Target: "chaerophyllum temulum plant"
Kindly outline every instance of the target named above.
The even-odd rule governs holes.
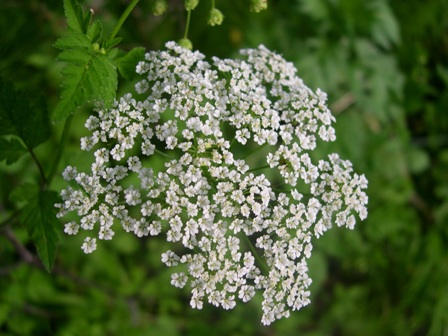
[[[325,159],[313,160],[312,155],[321,142],[335,141],[334,118],[327,106],[325,92],[310,90],[298,76],[294,65],[263,46],[242,50],[239,59],[206,58],[198,51],[193,51],[187,35],[191,12],[199,2],[186,0],[187,30],[179,42],[167,42],[164,49],[144,53],[139,48],[119,57],[114,47],[119,41],[114,34],[100,44],[100,25],[73,0],[65,0],[68,34],[56,42],[56,47],[62,49],[60,59],[69,63],[64,73],[66,79],[61,102],[55,110],[55,119],[66,119],[65,135],[74,110],[86,100],[96,100],[96,107],[84,124],[90,134],[80,139],[81,150],[92,152],[90,170],[82,171],[76,166],[67,166],[62,174],[68,185],[60,192],[61,200],[56,202],[57,217],[72,216],[65,223],[64,232],[70,235],[83,234],[85,238],[81,248],[86,253],[95,252],[99,240],[112,240],[115,234],[133,234],[139,237],[158,236],[170,246],[161,256],[161,262],[172,268],[171,285],[191,290],[191,307],[201,309],[207,303],[231,310],[237,303],[250,301],[258,291],[262,294],[262,323],[267,325],[310,303],[307,259],[311,256],[313,238],[318,238],[334,225],[353,229],[358,218],[362,220],[367,217],[367,178],[354,172],[351,163],[331,152]],[[117,82],[116,68],[124,70],[130,63],[140,77],[133,92],[115,98]],[[224,15],[212,3],[208,24],[221,24]],[[161,15],[166,9],[166,1],[154,1],[154,12]],[[251,1],[253,11],[265,9],[266,1]],[[99,77],[102,83],[101,88],[94,86]]]

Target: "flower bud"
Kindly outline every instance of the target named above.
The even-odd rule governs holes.
[[[250,11],[258,13],[259,12],[266,9],[268,5],[267,0],[251,0]]]
[[[159,16],[165,13],[167,9],[168,5],[166,0],[155,0],[155,1],[152,6],[151,11],[153,15],[158,16]]]
[[[180,46],[189,50],[192,50],[193,46],[191,41],[187,38],[183,38],[178,41],[179,46]]]
[[[210,10],[208,21],[208,25],[213,26],[217,25],[221,25],[222,21],[223,21],[224,17],[221,11],[215,8],[214,8]]]
[[[192,10],[196,8],[199,2],[199,0],[185,0],[185,9],[188,11]]]

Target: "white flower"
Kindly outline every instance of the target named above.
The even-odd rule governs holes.
[[[253,286],[243,285],[240,290],[238,294],[238,296],[243,302],[247,302],[252,299],[252,298],[255,294],[255,291]]]
[[[142,165],[138,157],[137,156],[133,156],[128,159],[128,163],[129,169],[130,170],[137,173],[141,170],[142,166]]]
[[[106,226],[102,226],[100,229],[99,234],[99,239],[106,240],[111,240],[113,237],[115,233],[111,229]]]
[[[69,181],[75,179],[75,176],[76,178],[78,172],[77,171],[76,167],[69,166],[68,165],[62,174],[64,180]]]
[[[188,280],[188,277],[182,272],[178,273],[173,273],[171,276],[171,284],[175,286],[175,287],[182,288],[185,286]]]
[[[65,224],[64,232],[70,235],[75,235],[77,234],[79,229],[79,225],[75,222],[72,221]]]
[[[168,266],[175,266],[179,263],[178,262],[180,259],[175,253],[169,250],[167,252],[163,253],[161,258],[162,262],[166,264]]]
[[[190,304],[192,308],[201,309],[203,308],[203,302],[200,297],[196,296],[193,296],[191,299]]]
[[[125,199],[127,204],[131,205],[135,205],[140,203],[141,201],[140,196],[140,192],[132,186],[125,190],[124,189]]]
[[[141,219],[135,222],[134,227],[134,233],[139,237],[147,236],[150,232],[151,231],[150,224],[145,218],[141,218]]]
[[[139,99],[127,94],[116,100],[112,108],[105,110],[98,107],[95,114],[88,118],[85,125],[91,134],[81,139],[82,150],[93,150],[91,172],[78,172],[78,167],[68,166],[62,176],[73,185],[61,191],[62,202],[57,205],[59,218],[71,212],[80,219],[64,224],[66,234],[77,234],[80,229],[98,234],[98,239],[109,240],[114,237],[114,225],[121,225],[124,230],[140,237],[163,235],[168,243],[176,246],[162,254],[161,259],[166,266],[182,268],[183,272],[174,272],[170,282],[177,287],[191,286],[191,306],[201,310],[205,301],[228,310],[234,308],[238,301],[248,302],[258,291],[262,292],[262,324],[269,324],[310,303],[307,259],[312,253],[312,238],[321,236],[335,224],[353,229],[358,218],[365,219],[367,215],[366,178],[353,172],[352,165],[334,153],[316,163],[312,153],[320,143],[316,140],[333,141],[337,138],[332,123],[335,119],[326,106],[326,94],[319,90],[312,92],[297,75],[294,65],[261,45],[258,49],[242,50],[243,59],[234,60],[213,58],[209,63],[201,53],[189,51],[171,42],[166,45],[169,51],[150,51],[136,67],[136,72],[144,77],[135,86],[137,93],[147,93]],[[96,249],[96,238],[87,237],[81,247],[86,254]]]
[[[96,239],[94,238],[89,237],[85,238],[84,242],[81,248],[83,249],[84,253],[88,254],[94,252],[92,251],[96,250],[97,245],[96,244]]]

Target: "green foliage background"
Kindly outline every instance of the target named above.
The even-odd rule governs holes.
[[[300,75],[311,89],[321,88],[329,94],[329,104],[337,119],[336,127],[337,141],[323,150],[339,152],[343,158],[351,160],[356,170],[366,174],[369,181],[369,217],[352,231],[335,228],[315,242],[309,270],[313,279],[311,305],[268,327],[261,326],[259,298],[248,304],[240,304],[232,311],[223,311],[207,305],[201,311],[190,309],[188,294],[169,285],[170,273],[159,261],[165,243],[160,239],[141,239],[120,235],[103,245],[92,255],[85,255],[80,249],[82,237],[66,237],[57,221],[59,241],[55,264],[51,275],[38,265],[35,249],[25,228],[11,218],[35,192],[32,187],[40,173],[29,154],[10,166],[0,161],[0,335],[448,335],[448,14],[448,2],[444,0],[319,0],[269,1],[269,10],[256,14],[249,12],[249,1],[216,1],[216,5],[226,16],[220,27],[205,26],[210,1],[202,0],[193,13],[189,36],[195,48],[209,56],[237,57],[237,49],[263,44],[296,64]],[[66,24],[61,1],[1,0],[0,5],[0,76],[26,92],[30,103],[44,101],[50,112],[56,109],[61,92],[63,64],[55,60],[58,52],[53,43],[64,34]],[[151,1],[141,0],[118,35],[123,38],[120,46],[128,50],[141,45],[148,50],[163,48],[164,42],[182,37],[186,17],[181,0],[169,1],[168,13],[158,18],[150,14]],[[79,137],[87,133],[82,125],[89,112],[88,106],[75,116],[67,148],[56,175],[69,163],[83,164],[84,156],[79,151]],[[92,9],[109,33],[128,1],[90,0],[82,4]],[[36,139],[30,140],[30,146],[41,162],[51,162],[63,126],[57,123],[49,140],[42,144]],[[31,119],[36,126],[46,122],[31,115],[20,116],[25,131]],[[133,82],[119,78],[119,93],[130,91]],[[50,188],[56,192],[64,185],[58,176]],[[5,139],[0,146],[17,146],[12,139]],[[54,198],[54,193],[48,192],[40,197]],[[48,216],[33,208],[36,216]],[[40,203],[39,198],[28,204]]]

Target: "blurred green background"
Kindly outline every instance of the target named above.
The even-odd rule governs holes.
[[[61,231],[56,263],[52,275],[30,264],[17,246],[22,246],[35,253],[24,229],[14,222],[0,233],[0,335],[423,335],[448,335],[448,0],[313,0],[269,1],[269,10],[256,14],[249,12],[249,0],[216,0],[216,5],[226,16],[220,27],[205,26],[210,0],[201,0],[199,7],[192,14],[190,36],[195,48],[209,56],[237,57],[239,49],[263,44],[295,63],[304,82],[313,89],[320,88],[328,93],[330,107],[336,118],[337,141],[321,150],[339,152],[342,158],[352,161],[357,172],[365,173],[369,181],[369,217],[352,231],[335,228],[316,241],[309,265],[313,280],[311,305],[268,327],[260,325],[261,311],[259,296],[247,304],[239,303],[233,311],[223,311],[206,304],[201,311],[190,309],[188,293],[169,285],[171,271],[161,264],[160,255],[166,248],[163,239],[141,239],[121,235],[103,245],[92,255],[84,255],[80,249],[81,237],[66,237]],[[59,98],[62,64],[55,61],[57,51],[52,45],[65,29],[62,1],[0,0],[0,74],[33,96],[44,95],[51,111]],[[143,45],[147,50],[163,48],[164,42],[182,37],[186,17],[181,0],[170,0],[167,14],[158,18],[151,14],[151,1],[141,0],[120,32],[123,50]],[[28,156],[11,166],[0,163],[0,223],[20,206],[11,195],[12,190],[27,181],[36,181],[38,173]],[[81,3],[95,11],[109,33],[129,1],[88,0]],[[75,117],[69,145],[59,171],[69,162],[82,161],[79,151],[79,137],[87,133],[82,124],[90,111],[86,109]],[[61,132],[57,124],[52,140],[36,149],[36,153],[42,162],[50,161]],[[133,84],[122,80],[119,92],[127,92]],[[58,191],[63,185],[59,178],[51,188]]]

